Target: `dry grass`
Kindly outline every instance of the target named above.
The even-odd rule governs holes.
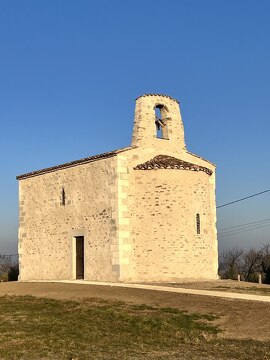
[[[222,359],[270,359],[270,343],[240,340],[218,339],[219,330],[213,323],[217,316],[211,314],[189,314],[184,311],[173,308],[162,308],[143,305],[129,305],[125,303],[104,301],[96,299],[91,299],[76,301],[64,301],[26,296],[6,296],[0,298],[0,359],[7,359],[133,359]]]

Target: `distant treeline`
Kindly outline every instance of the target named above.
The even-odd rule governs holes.
[[[14,260],[12,259],[12,255],[1,255],[0,253],[0,281],[17,281],[18,279],[19,271],[19,267],[17,258],[16,256],[16,260]]]
[[[219,261],[219,274],[221,278],[226,279],[237,279],[239,274],[242,281],[258,282],[259,274],[261,274],[262,282],[266,284],[270,284],[270,244],[268,244],[259,249],[251,248],[247,250],[240,248],[234,247],[230,249],[223,251],[220,256]]]

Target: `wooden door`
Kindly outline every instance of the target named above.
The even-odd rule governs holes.
[[[82,236],[78,237],[76,237],[76,279],[84,279],[84,237]]]

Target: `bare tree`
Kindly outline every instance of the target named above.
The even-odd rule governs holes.
[[[241,267],[242,258],[244,251],[240,248],[234,247],[234,248],[226,250],[223,251],[220,257],[219,262],[219,274],[221,278],[228,279],[237,279],[237,275],[239,274]]]
[[[270,284],[270,244],[266,244],[268,245],[264,245],[261,250],[262,254],[262,263],[261,265],[262,271],[264,274],[264,280],[263,278],[264,283],[269,284]]]
[[[18,262],[13,262],[10,268],[9,267],[8,276],[8,281],[16,281],[18,280],[19,272],[19,266]]]
[[[221,278],[228,279],[237,279],[237,276],[239,273],[244,281],[258,281],[258,275],[259,273],[263,274],[262,279],[264,283],[270,284],[270,243],[258,250],[254,248],[245,251],[236,247],[223,251],[220,256],[219,263],[219,274]]]
[[[252,248],[243,253],[242,257],[241,268],[241,273],[243,276],[245,281],[254,281],[257,276],[257,272],[261,272],[262,260],[262,252],[263,251]]]
[[[11,256],[9,255],[1,255],[0,253],[0,280],[3,281],[16,281],[18,280],[19,270],[18,260],[13,261]]]
[[[12,265],[12,261],[11,256],[5,255],[1,255],[0,253],[0,279],[3,280],[7,280],[8,278],[8,274],[9,270]]]

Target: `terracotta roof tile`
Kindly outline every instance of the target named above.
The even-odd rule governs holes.
[[[208,175],[212,175],[212,170],[202,166],[193,164],[170,156],[164,155],[160,155],[156,156],[152,159],[136,166],[133,170],[147,170],[168,169],[190,170],[193,171],[202,171],[208,174]]]

